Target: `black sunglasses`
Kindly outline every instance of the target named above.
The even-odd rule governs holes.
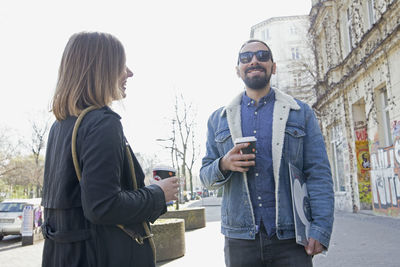
[[[271,52],[268,50],[258,50],[260,51],[252,52],[251,51],[239,53],[239,60],[242,64],[246,64],[250,62],[251,62],[252,59],[254,55],[255,55],[258,61],[262,62],[266,62],[271,59]]]

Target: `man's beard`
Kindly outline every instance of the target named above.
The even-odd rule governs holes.
[[[243,81],[248,88],[255,90],[261,90],[265,88],[267,88],[266,87],[270,81],[270,80],[272,73],[269,75],[267,75],[266,71],[263,67],[259,66],[254,66],[256,67],[250,67],[247,69],[246,70],[245,79],[244,77]],[[251,78],[250,78],[246,75],[248,71],[253,70],[251,69],[256,69],[263,70],[265,74],[265,75],[256,76]]]

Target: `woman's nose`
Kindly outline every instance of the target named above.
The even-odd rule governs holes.
[[[133,76],[133,72],[127,67],[126,66],[127,77],[132,77]]]

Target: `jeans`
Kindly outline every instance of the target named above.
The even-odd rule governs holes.
[[[225,263],[227,267],[312,267],[312,256],[306,254],[304,247],[296,243],[295,239],[279,240],[275,234],[271,237],[268,237],[264,227],[262,226],[259,233],[256,236],[255,240],[236,239],[225,237],[225,245],[224,249],[225,255]]]

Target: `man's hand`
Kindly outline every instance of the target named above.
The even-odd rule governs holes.
[[[322,252],[324,249],[323,245],[317,240],[314,239],[310,237],[308,241],[308,245],[305,248],[307,254],[310,255],[316,255]]]
[[[234,146],[220,161],[219,166],[221,171],[224,172],[228,171],[247,172],[250,166],[255,166],[255,154],[241,154],[241,149],[246,147],[249,146],[249,143],[242,143]]]

